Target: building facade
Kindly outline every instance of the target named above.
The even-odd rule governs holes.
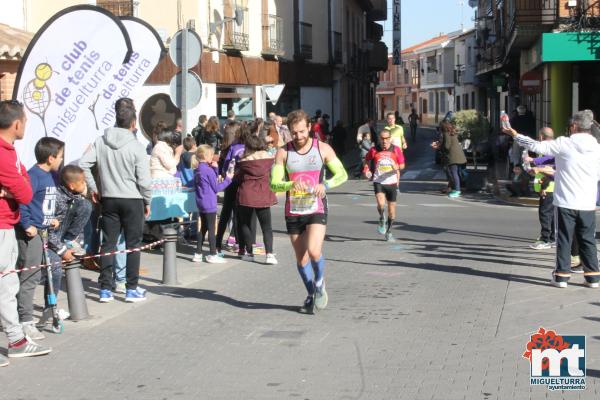
[[[475,30],[470,30],[454,38],[455,46],[455,55],[454,76],[455,90],[454,111],[473,109],[478,109],[478,99],[479,101],[476,72],[476,53]]]
[[[383,27],[376,22],[387,19],[386,0],[178,0],[167,3],[159,0],[109,0],[83,1],[65,0],[48,2],[41,0],[14,0],[0,19],[24,31],[35,32],[55,13],[71,5],[90,4],[101,6],[120,16],[136,16],[154,26],[168,48],[174,34],[184,26],[195,31],[201,39],[203,47],[200,63],[192,69],[202,79],[202,98],[197,106],[188,110],[187,126],[191,129],[201,114],[215,115],[224,120],[228,110],[232,110],[242,119],[267,116],[270,111],[285,115],[291,110],[302,107],[312,114],[318,109],[331,116],[332,121],[340,119],[348,125],[355,125],[374,113],[376,73],[387,67],[387,48],[381,41]],[[139,109],[153,95],[169,93],[169,82],[179,69],[165,56],[134,99]],[[276,87],[283,88],[280,95],[276,95]]]
[[[476,8],[476,39],[479,50],[477,66],[477,74],[481,88],[481,94],[486,96],[481,108],[487,114],[498,132],[498,117],[501,110],[512,111],[519,105],[525,105],[535,116],[537,129],[550,125],[559,135],[565,132],[568,117],[576,110],[588,108],[600,114],[600,75],[598,71],[600,56],[596,45],[600,29],[600,3],[596,1],[578,0],[542,0],[533,2],[520,0],[480,0],[472,2]]]

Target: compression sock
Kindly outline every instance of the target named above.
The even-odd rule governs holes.
[[[317,260],[311,260],[312,267],[314,271],[315,277],[315,286],[317,287],[321,287],[323,283],[324,274],[325,262],[323,255],[321,255],[321,257]]]
[[[386,233],[390,233],[390,232],[394,221],[395,220],[390,217],[388,217],[387,224],[387,228]]]
[[[314,294],[314,273],[310,261],[306,265],[302,266],[297,264],[298,271],[300,275],[308,293],[310,295]]]
[[[384,219],[384,213],[385,209],[383,208],[381,208],[377,207],[377,210],[379,214],[380,220],[381,221],[385,220]]]

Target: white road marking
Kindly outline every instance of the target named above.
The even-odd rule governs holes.
[[[467,207],[465,205],[461,205],[444,203],[431,203],[429,204],[417,204],[417,205],[426,207],[430,207],[449,208],[463,208]]]

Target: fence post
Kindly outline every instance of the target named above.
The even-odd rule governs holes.
[[[165,226],[163,229],[163,237],[165,241],[163,245],[163,276],[162,283],[166,285],[178,285],[176,256],[177,234],[177,230],[171,226]]]
[[[70,316],[70,319],[74,321],[84,320],[90,317],[88,310],[84,291],[79,266],[64,269],[65,273],[67,290],[68,304]]]

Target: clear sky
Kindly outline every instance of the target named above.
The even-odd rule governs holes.
[[[402,0],[401,17],[402,50],[436,36],[441,32],[446,33],[459,30],[461,25],[461,8],[462,10],[462,19],[465,28],[473,28],[474,9],[468,6],[468,1],[452,0]],[[388,47],[390,54],[392,50],[392,0],[387,0],[388,4],[388,20],[384,22],[378,22],[384,24],[384,40]]]

